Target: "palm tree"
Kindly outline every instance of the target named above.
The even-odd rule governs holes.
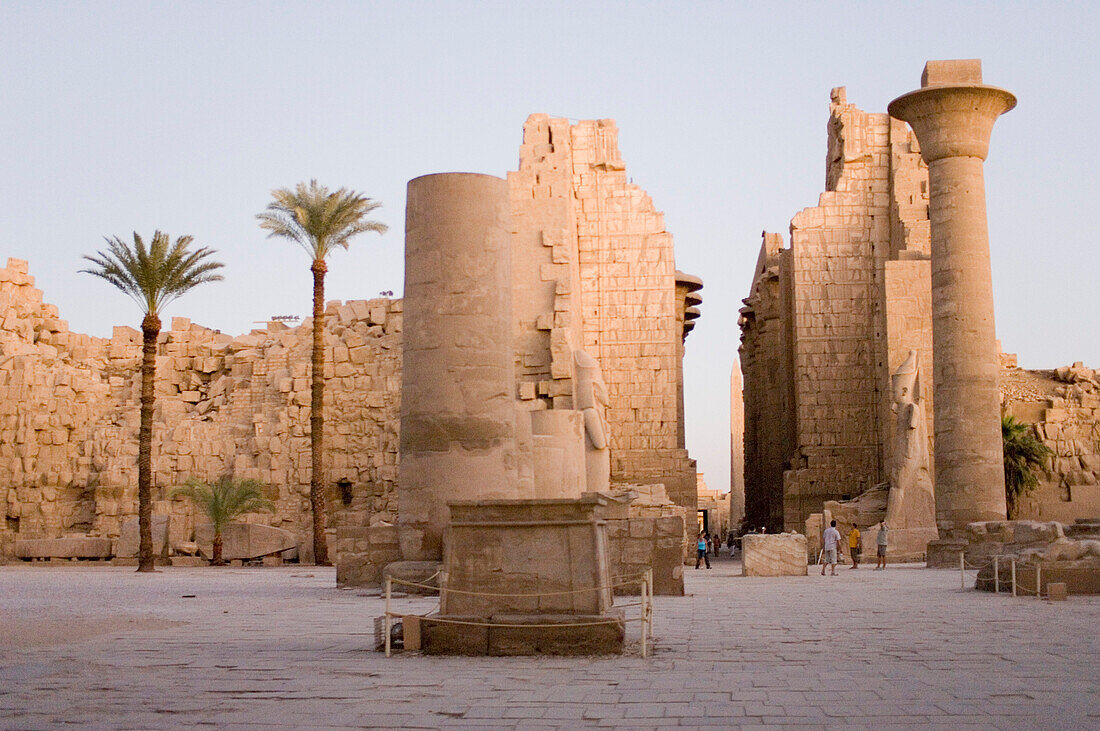
[[[319,565],[329,564],[325,533],[326,511],[324,484],[323,448],[324,402],[324,278],[327,271],[326,256],[338,246],[346,248],[351,237],[364,232],[384,233],[388,227],[377,221],[366,220],[366,216],[382,204],[353,191],[343,188],[332,192],[312,179],[309,184],[299,183],[294,190],[284,188],[272,191],[273,200],[264,212],[257,215],[261,228],[271,231],[268,238],[286,238],[299,244],[312,259],[313,289],[313,334],[310,428],[312,468],[311,473],[310,498],[313,518],[313,539],[315,562]]]
[[[117,237],[106,237],[108,249],[83,257],[94,265],[81,271],[106,280],[135,300],[142,309],[144,316],[141,324],[143,339],[141,375],[140,421],[138,445],[139,553],[138,572],[154,571],[151,524],[152,452],[156,345],[161,328],[160,313],[167,304],[202,283],[221,280],[222,276],[214,272],[224,265],[211,259],[214,251],[205,247],[190,251],[192,236],[180,236],[172,245],[169,235],[156,230],[148,248],[138,234],[134,232],[132,247]]]
[[[1002,434],[1007,510],[1009,519],[1015,519],[1022,498],[1031,493],[1037,486],[1039,481],[1036,471],[1045,467],[1047,460],[1052,453],[1048,447],[1036,438],[1031,425],[1019,422],[1011,415],[1003,415],[1002,420]]]
[[[226,475],[209,484],[193,477],[188,479],[185,486],[174,489],[171,493],[171,497],[181,496],[189,498],[207,517],[213,525],[214,531],[211,565],[224,566],[222,529],[235,518],[246,513],[263,511],[274,512],[275,508],[273,503],[261,494],[262,485],[258,480],[244,479],[237,479],[230,475]]]

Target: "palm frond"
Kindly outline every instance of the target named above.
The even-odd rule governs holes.
[[[188,250],[194,238],[188,235],[178,237],[173,244],[169,235],[157,230],[147,247],[141,236],[134,232],[132,247],[117,237],[106,237],[107,248],[93,256],[83,256],[93,265],[80,271],[106,280],[136,301],[146,315],[158,315],[165,306],[200,284],[222,280],[222,276],[215,272],[224,265],[211,259],[215,252],[207,247]]]
[[[262,495],[263,484],[257,480],[236,478],[231,475],[225,475],[210,483],[201,481],[193,477],[189,478],[184,486],[176,488],[170,493],[171,497],[187,497],[207,516],[218,532],[228,523],[240,515],[262,511],[274,512],[275,508],[274,504]]]
[[[380,222],[365,220],[366,216],[382,204],[344,187],[332,192],[312,179],[308,184],[301,182],[293,190],[283,188],[272,191],[272,200],[265,211],[257,214],[261,228],[270,231],[268,238],[285,238],[298,244],[315,260],[324,260],[335,247],[348,248],[349,240],[356,235],[366,232],[384,233],[389,227]]]
[[[1010,517],[1014,517],[1016,507],[1021,499],[1032,492],[1039,484],[1038,470],[1044,469],[1053,453],[1048,447],[1036,438],[1032,426],[1018,421],[1011,415],[1004,415],[1002,419],[1002,434],[1006,497],[1009,507]]]

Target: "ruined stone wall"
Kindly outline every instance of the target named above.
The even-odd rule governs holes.
[[[784,249],[781,235],[765,233],[749,296],[740,312],[741,343],[739,353],[744,382],[744,484],[745,516],[752,527],[768,526],[769,530],[777,530],[782,524],[782,495],[783,473],[795,448],[790,314],[789,251]]]
[[[514,230],[514,313],[518,394],[525,408],[572,408],[572,349],[583,348],[599,362],[608,388],[613,482],[664,482],[673,501],[690,508],[695,505],[695,467],[682,444],[681,369],[684,327],[682,298],[678,299],[672,236],[665,228],[663,216],[641,188],[629,182],[617,143],[617,129],[612,120],[570,122],[540,114],[531,116],[525,124],[518,171],[509,174]]]
[[[825,190],[817,206],[801,210],[791,221],[791,248],[774,254],[776,286],[789,280],[789,304],[773,296],[765,309],[764,288],[756,283],[747,302],[756,312],[756,324],[743,329],[742,360],[745,376],[745,448],[746,512],[773,530],[800,530],[809,514],[820,510],[824,500],[851,498],[885,480],[893,429],[889,376],[913,348],[920,355],[926,385],[931,381],[930,280],[928,258],[927,174],[911,131],[885,114],[868,114],[847,102],[844,88],[836,88],[831,96]],[[767,329],[760,320],[764,310],[774,333],[787,324],[788,343],[761,336]],[[791,394],[790,415],[774,418],[786,392]],[[772,370],[760,364],[779,362],[790,357],[790,371]]]
[[[122,522],[136,514],[136,466],[141,337],[136,329],[117,326],[110,340],[71,333],[28,276],[26,262],[11,259],[0,275],[0,489],[7,521],[1,530],[24,537],[53,537],[75,532],[117,538]],[[176,318],[159,339],[153,457],[155,506],[158,513],[174,512],[185,527],[194,522],[188,503],[167,500],[167,492],[190,476],[211,480],[224,473],[261,480],[278,511],[263,521],[308,537],[310,320],[295,328],[276,323],[236,338]],[[400,353],[401,301],[381,300],[329,303],[326,321],[327,367],[326,422],[330,525],[359,524],[396,517],[395,496]]]
[[[671,234],[645,191],[627,180],[613,120],[579,122],[532,114],[525,126],[518,170],[509,174],[508,193],[512,211],[513,330],[517,398],[521,410],[573,409],[573,350],[583,348],[599,362],[607,385],[612,482],[664,484],[672,501],[693,511],[696,505],[695,466],[684,447],[681,364],[685,337],[698,315],[700,280],[676,272]],[[70,333],[27,274],[25,262],[14,261],[0,275],[0,496],[8,519],[0,530],[0,544],[16,533],[24,537],[82,533],[116,538],[123,522],[135,514],[140,332],[119,326],[110,340]],[[227,472],[264,482],[279,511],[266,521],[308,537],[310,320],[293,329],[277,323],[236,338],[176,318],[159,340],[154,458],[156,512],[177,514],[172,533],[188,532],[194,519],[186,502],[165,500],[169,490],[191,475],[209,480]],[[335,554],[355,552],[365,573],[375,571],[370,557],[393,556],[397,469],[402,301],[371,300],[329,304],[327,312],[326,439],[331,526],[338,530]]]
[[[1048,371],[1024,371],[1011,364],[1002,372],[1001,386],[1003,411],[1032,426],[1036,435],[1051,451],[1051,460],[1039,475],[1040,483],[1035,492],[1021,502],[1018,518],[1069,523],[1076,520],[1100,516],[1100,371],[1091,370],[1081,364]]]

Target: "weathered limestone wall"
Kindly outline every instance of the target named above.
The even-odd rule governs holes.
[[[745,435],[744,452],[745,512],[751,526],[768,526],[772,529],[783,524],[783,473],[795,448],[794,383],[792,373],[791,326],[789,250],[784,249],[781,235],[765,233],[749,296],[740,312],[741,344],[739,352],[744,380]]]
[[[608,391],[612,482],[634,483],[663,482],[674,502],[692,508],[695,503],[695,467],[682,442],[682,369],[683,339],[698,314],[694,284],[678,293],[672,237],[648,195],[641,188],[629,182],[617,143],[617,128],[612,120],[570,122],[536,113],[526,121],[518,171],[508,174],[513,217],[514,309],[518,394],[525,408],[573,409],[572,350],[582,348],[599,362]]]
[[[605,413],[613,484],[664,484],[672,501],[690,511],[696,508],[695,464],[685,449],[682,399],[684,339],[699,315],[701,280],[676,271],[671,237],[648,195],[628,181],[611,120],[579,122],[532,114],[525,126],[518,170],[509,174],[502,206],[510,211],[511,282],[483,278],[488,269],[456,268],[447,274],[462,278],[472,297],[512,292],[510,359],[515,378],[505,397],[516,411],[517,453],[513,462],[518,488],[541,497],[576,497],[594,459],[574,448],[584,420],[576,402],[577,349],[583,348],[599,364],[610,402]],[[114,537],[135,509],[139,331],[120,326],[110,341],[71,333],[27,275],[26,263],[14,260],[0,275],[0,499],[7,518],[0,530],[0,553],[9,554],[13,535],[54,537],[75,532]],[[191,506],[164,497],[189,475],[210,479],[227,472],[264,481],[279,510],[270,523],[308,537],[309,319],[293,329],[277,322],[236,339],[177,318],[161,338],[154,456],[156,513],[174,513],[172,532],[192,530]],[[330,518],[341,575],[375,578],[386,563],[401,557],[396,525],[403,302],[371,300],[328,304],[327,436]],[[471,353],[481,348],[481,325],[461,322],[451,334]],[[557,457],[572,465],[554,480],[535,481],[535,465]],[[438,261],[415,273],[426,287],[441,276]],[[410,475],[402,484],[417,485],[422,481]],[[421,353],[438,352],[429,341]],[[472,266],[474,255],[458,263]]]
[[[1001,391],[1005,411],[1025,423],[1032,424],[1036,435],[1053,453],[1047,467],[1040,475],[1040,483],[1033,494],[1021,502],[1019,518],[1070,523],[1076,520],[1100,516],[1100,372],[1078,364],[1049,371],[1025,371],[1011,366],[1001,373]]]
[[[843,87],[831,92],[825,191],[816,207],[802,210],[791,221],[791,247],[784,250],[781,237],[768,233],[742,318],[741,358],[745,379],[745,502],[750,525],[767,525],[770,530],[797,530],[826,500],[851,498],[886,480],[892,440],[890,374],[914,349],[925,362],[931,363],[927,196],[927,172],[911,131],[885,114],[867,114],[848,102]]]
[[[45,304],[23,261],[11,259],[0,272],[0,491],[6,518],[0,534],[53,538],[73,532],[117,538],[122,522],[136,514],[136,462],[141,336],[132,328],[118,326],[110,340],[70,332],[54,306]],[[264,521],[308,537],[310,320],[295,328],[276,323],[236,338],[175,318],[159,340],[154,455],[154,497],[157,513],[176,513],[174,521],[192,525],[191,507],[184,501],[166,501],[167,492],[190,475],[210,480],[226,472],[263,481],[278,511]],[[396,517],[397,429],[402,302],[380,300],[329,303],[326,332],[329,370],[327,464],[330,476],[330,524],[336,526]]]
[[[731,368],[730,393],[731,452],[729,506],[731,529],[737,528],[745,514],[744,452],[744,410],[743,389],[740,363],[736,361]]]

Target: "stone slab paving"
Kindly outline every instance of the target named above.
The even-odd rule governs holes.
[[[869,727],[1100,728],[1100,596],[1055,603],[959,590],[959,573],[911,567],[840,569],[838,577],[741,578],[737,563],[719,559],[714,570],[686,571],[689,597],[656,599],[655,655],[647,660],[634,655],[603,658],[433,658],[410,653],[389,658],[372,651],[372,618],[383,610],[377,591],[337,590],[331,568],[166,569],[152,576],[121,567],[0,567],[0,728],[173,728],[213,725],[219,727],[549,728],[690,726],[695,728],[770,725]],[[410,610],[430,606],[421,598],[401,601]]]

